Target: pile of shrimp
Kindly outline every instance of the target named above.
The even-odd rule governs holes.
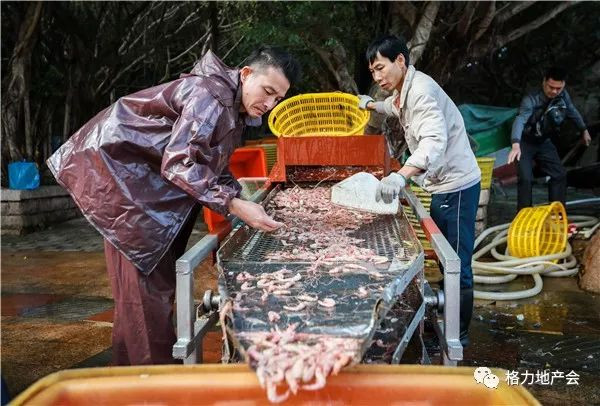
[[[285,400],[292,394],[296,394],[298,390],[318,390],[325,386],[327,376],[331,374],[335,375],[345,366],[351,363],[359,353],[359,340],[350,338],[343,338],[312,334],[296,333],[294,324],[283,331],[277,329],[267,332],[242,333],[239,337],[252,342],[246,352],[251,365],[254,366],[261,386],[266,389],[268,398],[272,403],[278,403]],[[279,385],[288,387],[283,393],[278,393]]]
[[[330,202],[330,189],[325,187],[318,187],[310,189],[304,189],[297,186],[277,193],[266,208],[275,219],[285,222],[285,226],[273,234],[279,239],[283,247],[291,247],[282,250],[269,253],[266,258],[273,261],[301,261],[312,262],[316,261],[324,265],[346,262],[368,261],[377,264],[388,262],[387,257],[377,255],[372,249],[358,246],[365,240],[353,237],[349,234],[366,224],[373,222],[377,215],[347,209],[336,206]]]

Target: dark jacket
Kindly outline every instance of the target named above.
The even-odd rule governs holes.
[[[549,99],[541,89],[528,94],[523,98],[519,109],[519,113],[513,124],[511,136],[512,143],[518,142],[522,139],[529,142],[541,142],[551,136],[556,135],[564,118],[568,118],[574,122],[580,131],[586,130],[586,126],[581,115],[574,106],[570,97],[565,88],[561,93],[553,99]]]
[[[96,229],[145,274],[149,274],[164,255],[188,217],[194,205],[199,203],[225,215],[229,202],[240,193],[241,187],[231,174],[228,167],[230,157],[234,149],[241,144],[241,135],[245,126],[244,116],[240,115],[241,90],[238,70],[227,68],[210,50],[195,66],[190,74],[173,81],[123,97],[90,120],[50,157],[47,162],[58,182],[68,190],[83,213]]]

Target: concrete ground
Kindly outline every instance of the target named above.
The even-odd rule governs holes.
[[[41,377],[63,369],[109,365],[111,356],[112,300],[104,263],[101,238],[82,217],[47,230],[20,237],[8,236],[2,238],[1,277],[2,374],[13,397]],[[471,332],[471,344],[466,350],[463,365],[499,367],[516,372],[525,386],[544,404],[600,404],[600,296],[584,292],[578,288],[576,278],[544,278],[544,292],[532,298],[514,301],[476,301]],[[494,190],[489,209],[489,225],[510,221],[515,212],[515,187]],[[207,260],[196,273],[197,298],[203,290],[216,287],[216,270]],[[205,342],[204,355],[205,362],[216,363],[220,360],[220,333],[216,330],[209,334]],[[535,373],[577,373],[579,385],[566,385],[566,379],[558,379],[551,385],[542,384],[543,379],[535,382]],[[531,285],[531,277],[521,277],[502,289],[516,289]],[[544,186],[536,186],[535,201],[542,202],[546,193]],[[201,238],[204,232],[200,223],[192,236],[190,246]],[[586,193],[569,189],[569,200],[590,196]],[[577,257],[581,258],[585,241],[574,242]],[[578,212],[600,215],[597,207],[584,209]],[[431,280],[437,279],[437,271],[428,270]]]

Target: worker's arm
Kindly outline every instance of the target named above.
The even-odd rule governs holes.
[[[358,108],[365,110],[371,110],[389,116],[393,114],[392,106],[394,95],[390,96],[383,101],[376,101],[371,97],[367,95],[358,95],[359,101]]]
[[[521,153],[520,142],[525,125],[533,113],[534,107],[534,101],[531,95],[526,95],[522,100],[519,110],[519,113],[513,123],[511,137],[512,147],[508,157],[507,162],[509,164],[516,160],[516,161],[520,160]]]
[[[588,130],[587,129],[583,131],[582,136],[583,143],[584,143],[587,148],[591,143],[591,136]]]
[[[259,204],[237,198],[233,198],[228,207],[230,213],[239,218],[251,227],[259,229],[263,231],[273,231],[283,226],[283,223],[278,222],[267,215],[263,207]]]
[[[229,164],[226,169],[222,172],[218,179],[218,184],[228,186],[237,191],[236,197],[239,197],[242,190],[242,186],[233,175],[230,170]]]
[[[421,169],[410,166],[404,166],[397,172],[392,173],[381,180],[376,190],[375,200],[378,202],[382,200],[386,203],[390,203],[395,198],[400,195],[401,190],[405,188],[408,181],[408,179],[413,176],[424,172]]]
[[[574,122],[577,127],[581,132],[582,138],[583,143],[588,147],[591,142],[591,137],[588,130],[583,118],[572,102],[569,93],[565,90],[563,90],[564,94],[564,98],[566,103],[567,109],[566,113],[567,117]]]
[[[240,194],[239,191],[234,198],[230,202],[228,206],[228,212],[239,218],[251,227],[266,231],[274,231],[284,224],[277,222],[267,215],[262,205],[247,201],[239,198]],[[231,173],[228,167],[224,173],[219,178],[219,184],[229,186],[236,190],[241,191],[242,187]]]
[[[258,228],[264,231],[270,231],[281,225],[268,217],[261,206],[251,202],[246,202],[237,198],[240,191],[237,182],[233,183],[227,179],[227,172],[224,179],[214,172],[209,165],[216,158],[214,154],[220,152],[211,146],[211,141],[213,137],[218,119],[223,112],[224,108],[207,90],[201,90],[191,97],[186,103],[179,118],[175,121],[170,139],[164,153],[161,168],[161,175],[196,199],[203,205],[223,215],[231,212],[252,227]],[[219,183],[223,180],[226,184]]]
[[[434,97],[426,92],[412,96],[416,99],[409,104],[414,106],[410,126],[407,130],[407,137],[412,135],[417,141],[417,146],[405,163],[405,170],[407,175],[413,176],[421,171],[433,173],[439,169],[445,153],[447,145],[448,137],[446,122],[444,115]]]
[[[405,165],[397,172],[400,174],[404,176],[407,180],[414,176],[422,174],[424,171],[421,169],[416,167]]]
[[[170,140],[165,149],[161,167],[161,175],[193,197],[203,205],[223,215],[227,214],[230,201],[239,193],[234,187],[219,184],[219,174],[214,173],[209,164],[215,157],[211,143],[218,118],[223,113],[224,107],[207,91],[199,91],[186,102],[179,117],[174,123]]]
[[[389,175],[380,182],[376,191],[376,201],[383,200],[386,204],[392,201],[406,185],[407,181],[413,176],[420,174],[429,170],[435,171],[439,166],[447,146],[447,134],[445,118],[434,97],[428,93],[414,94],[414,100],[411,125],[408,131],[418,140],[418,145],[401,169],[397,172]]]
[[[388,115],[393,115],[392,106],[394,95],[390,96],[383,101],[379,102],[375,102],[370,96],[366,95],[358,95],[359,99],[359,108],[363,109],[374,110],[380,113]],[[398,173],[402,175],[407,180],[416,175],[423,173],[423,170],[415,167],[409,166],[404,166]]]

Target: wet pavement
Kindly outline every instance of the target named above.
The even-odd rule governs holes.
[[[13,397],[40,378],[49,374],[63,369],[101,366],[109,366],[111,359],[111,337],[113,314],[113,302],[104,260],[102,237],[82,218],[77,218],[46,230],[21,236],[2,236],[1,279],[2,374]],[[197,295],[209,288],[216,288],[216,271],[209,262],[200,265],[196,277]],[[205,362],[220,362],[220,334],[216,331],[209,334],[209,342],[204,346]],[[191,237],[188,247],[197,242],[205,233],[205,225],[199,222]]]
[[[471,333],[471,346],[466,349],[464,365],[487,366],[491,365],[518,372],[522,383],[544,404],[600,404],[600,296],[587,293],[579,289],[575,277],[565,278],[544,278],[544,290],[536,297],[514,301],[476,301]],[[559,371],[566,375],[573,371],[580,376],[579,385],[566,385],[565,379],[548,386],[538,383],[529,384],[531,380],[524,373],[544,373]],[[522,289],[525,282],[517,280],[506,287],[510,289]]]
[[[111,353],[112,300],[104,263],[101,238],[82,217],[43,231],[19,237],[11,236],[2,237],[1,278],[2,374],[13,396],[43,376],[63,369],[109,365]],[[471,332],[471,345],[465,349],[464,365],[498,367],[517,372],[523,384],[544,404],[600,404],[600,297],[578,289],[576,277],[566,278],[544,278],[544,291],[535,297],[516,301],[476,301]],[[514,188],[505,188],[505,194],[494,192],[490,206],[490,225],[509,221],[514,213]],[[216,270],[208,259],[196,273],[196,298],[205,290],[216,287]],[[221,332],[214,330],[205,339],[204,354],[205,362],[220,363]],[[578,385],[567,385],[566,379],[558,379],[551,385],[529,378],[545,371],[578,374]],[[506,286],[508,290],[531,286],[531,278],[521,277]],[[204,229],[199,223],[191,238],[190,246],[202,237]],[[575,252],[580,260],[585,241],[575,241]],[[536,199],[543,199],[546,188],[536,187]],[[428,279],[438,279],[437,270],[428,270]],[[586,195],[570,190],[569,198],[579,198]]]

